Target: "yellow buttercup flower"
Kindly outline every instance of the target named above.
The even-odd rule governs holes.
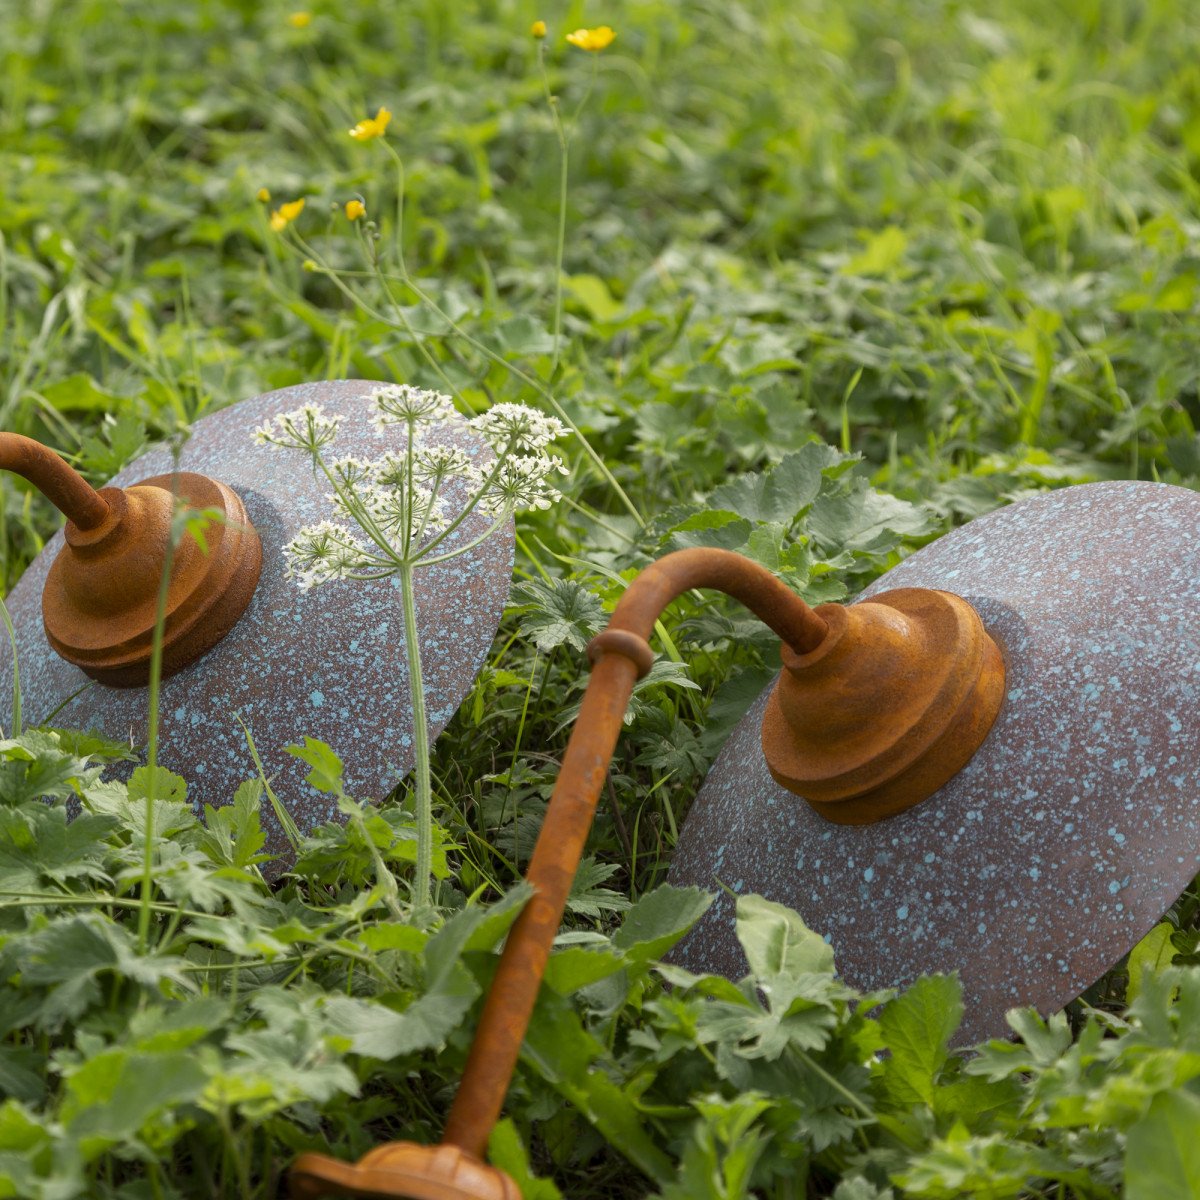
[[[360,121],[348,132],[353,139],[360,141],[371,140],[383,136],[392,116],[390,110],[380,106],[374,118],[366,118]]]
[[[305,199],[301,198],[284,204],[270,214],[270,226],[273,231],[280,232],[296,219],[305,207]]]
[[[594,52],[601,51],[610,45],[616,36],[615,32],[609,26],[602,26],[590,29],[582,28],[566,35],[566,40],[571,44],[585,51]]]
[[[262,203],[267,203],[271,200],[271,195],[268,189],[262,186],[256,193],[256,199]]]
[[[538,20],[532,23],[530,30],[531,36],[536,39],[544,39],[547,34],[547,27],[544,20]]]
[[[366,209],[364,204],[358,199],[352,199],[347,201],[344,207],[345,215],[349,220],[354,221],[362,217],[366,214]]]
[[[294,28],[299,29],[307,28],[311,24],[312,18],[312,13],[305,11],[297,11],[290,14],[287,19],[289,24]]]

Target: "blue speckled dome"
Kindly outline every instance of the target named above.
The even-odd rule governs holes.
[[[688,816],[672,866],[671,881],[760,893],[798,909],[808,924],[831,939],[841,975],[860,989],[907,984],[922,973],[958,970],[964,987],[963,1042],[1007,1034],[1004,1012],[1021,1004],[1054,1012],[1093,983],[1159,920],[1200,867],[1200,493],[1138,481],[1067,487],[986,515],[917,552],[868,589],[861,599],[895,587],[926,586],[956,592],[972,603],[1006,652],[1005,704],[986,741],[966,768],[932,797],[901,815],[866,827],[833,825],[771,779],[760,751],[759,730],[768,688],[731,736]],[[732,928],[732,902],[724,894],[676,955],[685,967],[738,977],[748,969]]]
[[[313,402],[344,416],[333,452],[374,458],[390,447],[400,450],[402,431],[376,432],[369,422],[371,382],[335,381],[290,387],[240,403],[199,420],[180,458],[180,469],[208,474],[237,491],[263,543],[263,573],[250,606],[230,634],[200,660],[164,681],[162,685],[159,762],[187,779],[194,806],[229,804],[238,783],[256,775],[239,716],[250,728],[276,792],[302,831],[338,815],[332,801],[303,782],[307,769],[283,749],[307,735],[325,741],[344,759],[350,794],[380,796],[411,770],[414,759],[399,581],[338,581],[304,593],[284,575],[283,546],[303,526],[331,516],[327,481],[315,477],[304,455],[252,444],[252,430],[279,413]],[[416,592],[426,706],[431,738],[443,729],[472,685],[491,644],[509,593],[513,559],[512,523],[486,542],[450,561],[417,571]],[[22,577],[7,600],[16,627],[25,720],[36,723],[64,704],[53,720],[60,726],[99,729],[108,736],[143,744],[147,735],[147,688],[115,689],[93,682],[50,650],[41,624],[41,594],[47,572],[62,543],[60,531]],[[123,487],[173,469],[169,453],[155,450],[127,467],[111,483]],[[429,441],[459,446],[473,456],[489,455],[489,449],[461,423],[432,432]],[[269,806],[263,808],[269,851],[286,856],[291,849]],[[487,529],[487,519],[473,513],[446,544],[464,543]],[[0,639],[0,678],[10,678],[12,656],[6,639]],[[0,687],[0,724],[9,725],[12,693]]]

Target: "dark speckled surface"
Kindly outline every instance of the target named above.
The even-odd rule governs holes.
[[[339,581],[303,593],[284,574],[282,547],[300,527],[331,516],[327,483],[315,479],[304,454],[253,445],[252,429],[278,413],[313,401],[345,416],[332,453],[372,457],[401,446],[399,429],[378,435],[368,423],[370,382],[340,381],[296,386],[246,401],[201,419],[181,457],[181,468],[211,475],[237,490],[263,542],[263,574],[250,606],[235,629],[204,658],[163,682],[159,762],[186,777],[192,802],[221,806],[255,770],[236,713],[246,721],[280,798],[304,831],[338,814],[332,801],[304,784],[306,769],[282,749],[308,735],[328,742],[345,761],[351,794],[381,796],[414,764],[401,602],[396,581]],[[433,737],[444,727],[472,685],[491,643],[509,593],[513,558],[512,523],[482,546],[416,574],[427,714]],[[49,649],[41,624],[40,599],[44,578],[62,542],[60,532],[19,581],[8,600],[17,631],[26,720],[36,722],[90,681]],[[147,729],[147,689],[112,689],[93,683],[57,715],[54,722],[144,743]],[[122,487],[171,469],[169,454],[155,451],[134,462],[111,482]],[[465,426],[454,424],[430,437],[482,456],[490,452]],[[263,806],[271,851],[284,854],[289,848],[269,806]],[[468,541],[487,526],[474,514],[454,536]],[[0,680],[11,678],[12,660],[6,638],[0,641]],[[12,693],[0,686],[0,724],[9,727]]]
[[[832,942],[841,974],[861,989],[907,984],[923,972],[959,970],[967,1012],[959,1043],[1008,1034],[1004,1011],[1027,1003],[1054,1012],[1095,981],[1155,924],[1200,867],[1200,494],[1166,485],[1122,481],[1062,489],[987,515],[912,555],[862,596],[897,587],[930,586],[964,595],[1007,649],[1005,706],[979,753],[957,777],[917,808],[870,827],[831,825],[770,778],[758,746],[765,692],[724,747],[686,822],[671,870],[672,883],[726,884],[736,893],[758,892],[792,906]],[[675,956],[686,967],[740,977],[748,969],[731,925],[732,902],[723,895]]]

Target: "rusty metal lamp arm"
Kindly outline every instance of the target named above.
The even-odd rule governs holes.
[[[163,675],[169,675],[201,657],[229,632],[251,600],[261,571],[261,544],[238,496],[227,486],[200,474],[184,472],[153,477],[131,487],[95,489],[61,457],[29,437],[0,432],[0,467],[30,480],[68,519],[64,532],[65,545],[51,567],[42,596],[43,625],[51,648],[97,681],[114,686],[139,686],[148,682],[159,585],[167,557],[176,497],[192,507],[216,512],[221,519],[208,535],[206,551],[187,538],[172,555],[163,640]]]
[[[775,728],[764,727],[764,751],[781,762],[777,778],[791,786],[789,770],[826,793],[822,800],[806,799],[831,819],[864,823],[901,810],[925,798],[969,759],[995,720],[1003,688],[1003,661],[969,604],[947,593],[908,588],[847,609],[831,604],[813,610],[763,567],[731,552],[696,548],[668,555],[638,576],[625,591],[606,629],[588,645],[593,670],[528,869],[534,892],[510,933],[489,991],[441,1145],[434,1147],[394,1142],[375,1148],[355,1165],[312,1153],[299,1156],[289,1174],[293,1200],[332,1196],[409,1198],[413,1200],[520,1200],[514,1181],[485,1161],[488,1139],[500,1115],[635,683],[649,670],[654,656],[647,640],[662,610],[689,588],[714,587],[740,600],[782,638],[785,669],[775,695],[784,694]],[[816,752],[798,764],[788,758],[796,738],[793,721],[811,726]]]
[[[13,433],[0,433],[0,469],[16,473],[30,482],[80,530],[90,530],[102,524],[109,514],[109,504],[89,483],[57,454],[33,439]]]

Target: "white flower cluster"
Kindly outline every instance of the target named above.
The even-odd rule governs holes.
[[[335,439],[340,416],[329,416],[313,404],[278,416],[254,432],[256,443],[307,451],[334,487],[329,497],[337,516],[365,534],[329,520],[302,529],[284,549],[289,573],[304,590],[333,579],[390,575],[402,565],[449,556],[460,551],[442,543],[476,509],[498,524],[517,510],[548,508],[562,494],[551,482],[552,476],[569,474],[565,463],[545,451],[550,442],[567,432],[560,422],[522,404],[500,403],[467,423],[492,449],[494,457],[480,466],[461,448],[427,443],[422,430],[456,416],[450,397],[404,385],[389,385],[372,390],[373,423],[381,433],[394,425],[408,428],[404,450],[386,452],[376,460],[357,457],[324,458],[321,451]],[[466,492],[466,500],[452,520],[444,491],[454,482]]]
[[[386,385],[375,389],[369,394],[376,408],[372,420],[378,430],[382,431],[393,425],[407,425],[411,428],[444,422],[453,418],[456,414],[451,398],[443,394],[420,389],[407,385]]]
[[[284,548],[288,578],[295,578],[303,591],[319,584],[346,577],[368,570],[377,565],[377,561],[361,540],[347,528],[329,521],[325,521],[303,528]]]
[[[254,430],[253,439],[256,444],[271,445],[283,448],[304,450],[314,455],[335,439],[341,415],[328,416],[320,405],[309,404],[291,412],[281,414]]]
[[[525,452],[537,452],[543,450],[548,444],[566,433],[566,427],[559,421],[523,404],[500,403],[469,421],[471,428],[483,437],[498,455]]]

